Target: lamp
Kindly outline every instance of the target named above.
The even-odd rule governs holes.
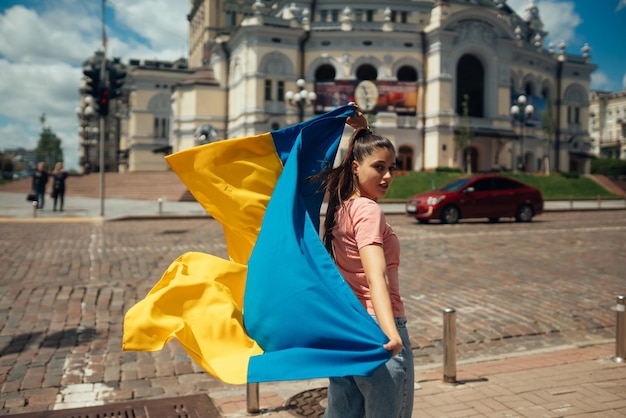
[[[90,158],[90,147],[93,145],[97,145],[97,140],[93,138],[93,134],[97,135],[99,131],[98,127],[92,125],[93,117],[95,112],[93,106],[93,97],[89,96],[84,96],[83,103],[75,109],[79,120],[79,134],[81,138],[81,145],[84,149],[83,161],[81,162],[84,174],[89,174],[91,169]]]
[[[520,123],[521,129],[520,141],[521,155],[518,159],[517,166],[514,158],[514,170],[518,167],[522,171],[526,171],[525,160],[525,151],[524,147],[525,127],[526,123],[530,117],[534,114],[535,109],[533,105],[527,103],[527,97],[524,95],[520,95],[511,107],[510,112],[514,121],[518,121]],[[512,148],[514,154],[514,145]]]
[[[317,98],[316,92],[306,90],[305,86],[306,82],[303,78],[299,78],[296,82],[296,86],[297,86],[299,90],[298,92],[288,91],[285,93],[285,97],[290,105],[298,107],[299,117],[299,121],[302,122],[304,118],[304,110],[305,106],[313,104]]]

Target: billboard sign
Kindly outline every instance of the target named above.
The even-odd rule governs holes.
[[[361,108],[375,113],[380,112],[394,112],[400,114],[415,114],[417,110],[417,82],[389,81],[385,81],[373,80],[369,85],[374,84],[377,90],[376,99],[376,104],[372,103],[369,109],[365,109],[363,104],[359,103],[359,96],[356,90],[363,81],[357,80],[335,80],[327,82],[315,82],[315,92],[317,96],[315,103],[315,112],[319,114],[332,110],[339,106],[352,102],[357,102]]]

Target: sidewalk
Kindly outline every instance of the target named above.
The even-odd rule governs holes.
[[[611,343],[584,347],[565,346],[555,350],[533,352],[502,359],[494,359],[457,365],[457,384],[442,383],[443,373],[441,367],[416,366],[413,417],[587,417],[591,416],[614,417],[626,417],[626,365],[611,360],[615,348]],[[325,406],[327,381],[321,379],[315,381],[260,384],[260,415],[269,417],[320,416]],[[245,386],[223,391],[212,390],[210,396],[226,417],[231,418],[249,416],[247,412]]]
[[[114,198],[104,200],[104,211],[102,209],[102,203],[99,198],[95,198],[71,196],[66,198],[64,212],[53,212],[52,207],[52,199],[47,199],[43,210],[34,210],[31,204],[26,201],[24,193],[0,192],[0,220],[28,220],[39,219],[68,221],[80,218],[112,220],[146,218],[157,218],[196,217],[209,216],[197,202],[186,202],[170,201],[163,199],[159,201]],[[611,200],[577,200],[545,201],[545,211],[594,210],[615,210],[626,209],[626,199],[613,199]],[[405,203],[381,203],[386,214],[403,214],[405,210]],[[104,213],[104,218],[100,215]]]

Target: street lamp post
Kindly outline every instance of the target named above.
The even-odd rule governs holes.
[[[521,171],[526,171],[524,142],[525,136],[525,126],[528,119],[533,115],[535,110],[533,105],[527,103],[527,97],[524,95],[520,95],[510,110],[512,118],[520,123],[521,129],[520,142],[521,154],[518,158],[519,162],[513,161],[513,170],[521,169]],[[512,150],[514,156],[514,145]]]
[[[94,132],[98,133],[98,129],[92,125],[91,121],[94,113],[93,102],[93,98],[90,96],[85,96],[83,105],[76,108],[76,112],[79,119],[79,133],[81,137],[81,145],[84,149],[83,162],[83,166],[84,174],[89,174],[90,168],[90,153],[89,151],[90,147],[93,143],[92,135]]]
[[[314,103],[317,97],[315,92],[306,90],[305,88],[306,82],[303,78],[299,78],[296,82],[297,87],[299,88],[299,92],[288,91],[285,93],[285,97],[290,105],[295,106],[298,108],[299,121],[302,122],[304,119],[304,108],[308,105],[310,105]]]

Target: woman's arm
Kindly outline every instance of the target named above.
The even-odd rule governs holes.
[[[381,328],[390,341],[384,345],[385,350],[393,351],[394,356],[400,353],[402,349],[402,341],[397,329],[393,313],[387,278],[386,262],[382,246],[378,245],[367,245],[359,250],[360,256],[370,290],[372,302],[377,320]]]

